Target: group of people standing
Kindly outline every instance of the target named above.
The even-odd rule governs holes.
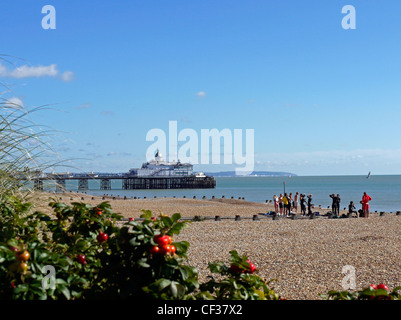
[[[274,204],[275,212],[283,216],[283,215],[288,216],[292,213],[298,214],[298,208],[300,205],[301,213],[303,216],[312,214],[312,209],[314,206],[312,203],[312,196],[310,193],[306,198],[306,194],[300,194],[297,191],[293,198],[292,192],[288,194],[286,193],[278,195],[274,195],[273,200]],[[369,218],[369,201],[373,199],[365,192],[364,193],[360,202],[362,205],[362,212],[361,217]],[[339,194],[335,195],[334,193],[328,196],[332,198],[332,214],[335,216],[339,216],[340,210],[340,205],[341,199]],[[352,200],[348,206],[349,210],[348,214],[358,213]]]
[[[274,195],[273,199],[275,210],[275,212],[281,215],[289,216],[293,210],[296,215],[298,212],[298,207],[300,206],[302,216],[303,215],[308,215],[312,214],[312,210],[313,206],[312,201],[312,196],[310,193],[306,198],[306,194],[300,194],[297,191],[293,198],[292,193],[286,194],[288,193],[280,194],[280,196]],[[306,213],[306,209],[308,209],[308,213]]]

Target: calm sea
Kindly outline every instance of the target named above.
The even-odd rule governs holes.
[[[216,177],[216,189],[210,189],[139,190],[121,190],[122,180],[116,180],[112,182],[112,190],[99,190],[99,182],[90,180],[88,194],[121,196],[146,198],[161,197],[185,197],[189,198],[216,197],[234,198],[243,197],[248,201],[265,203],[267,199],[271,200],[275,194],[284,193],[284,182],[286,192],[312,194],[313,203],[324,208],[331,205],[330,193],[340,194],[341,200],[341,208],[348,207],[349,201],[354,201],[357,209],[361,209],[360,201],[365,190],[372,198],[370,205],[371,210],[394,212],[401,211],[401,175],[372,175],[368,178],[364,176],[304,176],[282,177]],[[69,181],[66,186],[67,190],[77,191],[77,181]]]

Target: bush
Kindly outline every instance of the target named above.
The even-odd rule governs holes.
[[[75,202],[70,206],[54,201],[49,204],[53,211],[52,216],[31,210],[31,204],[22,202],[13,196],[7,196],[0,201],[0,299],[125,299],[129,298],[156,299],[274,299],[279,297],[267,287],[268,283],[255,274],[245,256],[240,257],[236,251],[232,251],[232,265],[236,265],[240,272],[234,272],[222,262],[210,263],[210,271],[219,273],[225,279],[218,281],[213,279],[202,285],[198,283],[198,272],[196,268],[186,264],[187,252],[190,244],[185,241],[176,242],[173,239],[188,222],[180,221],[181,215],[177,213],[171,216],[161,215],[157,218],[149,211],[143,211],[142,221],[121,222],[122,216],[113,212],[109,203],[104,202],[94,207],[87,204]]]
[[[239,256],[238,252],[234,250],[230,251],[231,257],[231,263],[229,267],[222,261],[209,263],[209,267],[210,271],[219,275],[221,279],[217,280],[212,276],[209,281],[201,285],[201,292],[197,294],[197,297],[204,299],[233,300],[276,300],[280,299],[279,295],[267,286],[274,280],[267,281],[255,274],[256,268],[246,256]]]
[[[397,292],[401,290],[401,287],[396,287],[390,292],[386,285],[381,284],[377,286],[375,285],[371,285],[362,289],[358,291],[339,291],[331,290],[325,295],[322,294],[321,297],[327,300],[401,300],[401,295]]]

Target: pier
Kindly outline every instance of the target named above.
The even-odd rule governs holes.
[[[111,190],[111,180],[122,180],[121,189],[124,190],[154,189],[193,189],[216,188],[216,182],[213,176],[198,176],[194,175],[178,176],[168,176],[164,177],[160,176],[137,176],[126,174],[100,173],[96,174],[92,173],[83,174],[65,173],[35,173],[24,177],[20,180],[29,180],[33,181],[34,190],[43,190],[44,182],[47,181],[51,181],[55,182],[56,188],[56,192],[61,192],[66,190],[66,180],[73,180],[77,181],[78,186],[77,186],[80,191],[89,189],[89,181],[96,180],[100,182],[100,190]]]

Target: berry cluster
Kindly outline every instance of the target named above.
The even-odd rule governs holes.
[[[156,245],[158,246],[152,246],[150,250],[150,254],[156,254],[167,255],[169,254],[174,255],[176,251],[176,250],[175,246],[171,244],[172,242],[172,238],[168,235],[156,235],[153,237],[153,241],[158,244]]]

